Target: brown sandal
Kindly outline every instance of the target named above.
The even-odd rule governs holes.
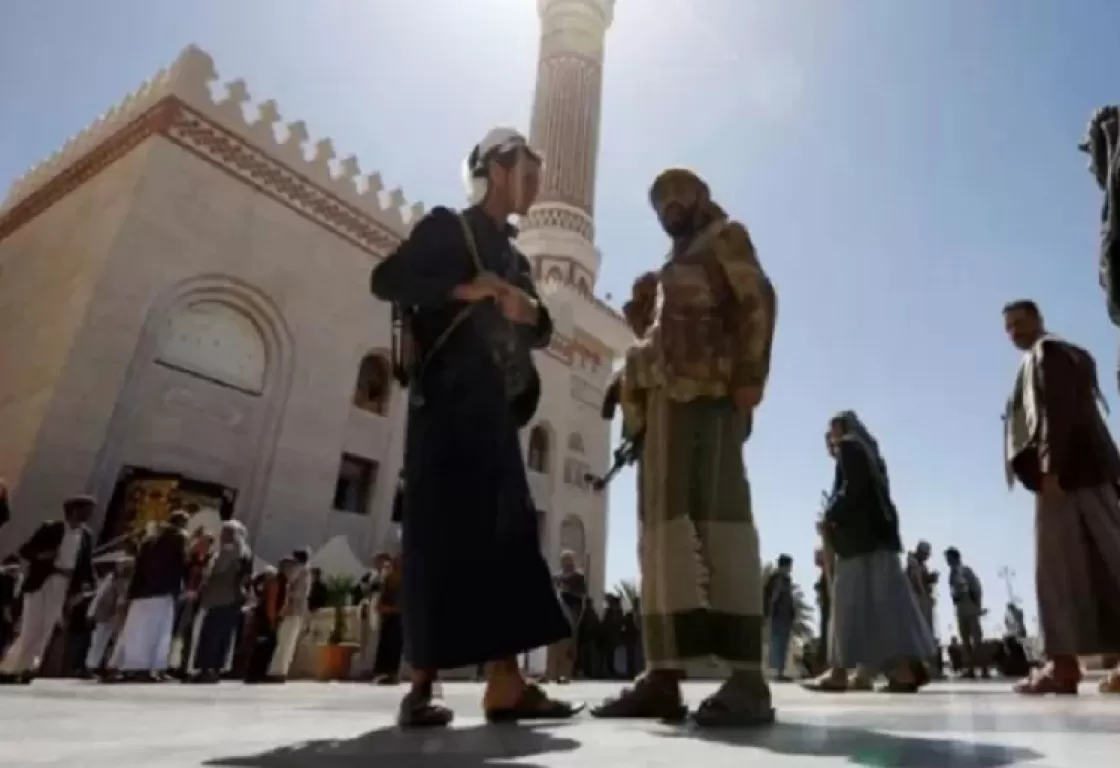
[[[1120,668],[1116,668],[1111,671],[1104,679],[1100,681],[1098,688],[1102,694],[1111,695],[1120,695]]]
[[[687,716],[689,710],[683,702],[679,686],[675,681],[669,683],[643,676],[638,679],[633,686],[624,688],[618,696],[608,699],[598,706],[592,709],[590,715],[600,719],[642,719],[659,720],[665,722],[682,722]]]
[[[819,693],[844,693],[850,690],[861,690],[853,687],[853,683],[846,676],[842,678],[837,677],[831,673],[826,673],[802,684],[802,687],[806,690]]]
[[[1026,696],[1067,695],[1077,695],[1079,681],[1072,679],[1062,679],[1055,675],[1053,669],[1044,668],[1034,672],[1031,676],[1015,685],[1013,689],[1015,693]]]
[[[532,720],[566,720],[578,715],[586,706],[581,703],[572,703],[551,699],[540,686],[526,683],[514,706],[489,709],[485,713],[486,721],[493,723],[511,723]]]
[[[439,701],[433,698],[430,691],[414,690],[409,691],[402,700],[399,708],[397,722],[398,726],[403,729],[447,728],[453,722],[454,714],[452,710]]]

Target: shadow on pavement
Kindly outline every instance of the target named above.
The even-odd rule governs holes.
[[[897,736],[862,728],[829,726],[814,724],[778,723],[768,728],[745,730],[701,730],[694,728],[659,733],[666,738],[685,738],[733,746],[742,746],[765,750],[778,754],[811,757],[847,758],[850,764],[878,768],[901,766],[914,768],[998,768],[1044,757],[1036,750],[957,740]]]
[[[403,731],[395,727],[376,730],[351,739],[316,740],[255,755],[215,758],[205,764],[217,768],[364,768],[378,764],[404,768],[490,768],[512,760],[579,749],[580,742],[527,726],[500,726],[487,725],[460,729]],[[542,768],[531,764],[518,763],[526,768]]]

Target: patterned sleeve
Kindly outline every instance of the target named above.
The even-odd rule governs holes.
[[[716,257],[726,277],[730,293],[735,302],[733,313],[738,348],[732,371],[732,388],[752,387],[761,390],[765,385],[769,375],[773,339],[777,309],[776,294],[770,281],[760,264],[748,232],[741,224],[732,222],[716,244]]]

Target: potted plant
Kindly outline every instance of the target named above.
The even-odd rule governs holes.
[[[352,657],[358,646],[352,642],[347,642],[347,630],[346,609],[350,602],[350,598],[357,585],[357,580],[347,575],[336,575],[327,578],[325,584],[327,591],[328,606],[333,611],[333,624],[327,643],[318,647],[318,679],[325,681],[345,679],[349,673]]]

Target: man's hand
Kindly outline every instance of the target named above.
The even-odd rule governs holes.
[[[739,387],[735,389],[732,396],[735,405],[738,410],[742,412],[749,412],[754,410],[760,403],[762,399],[762,387],[751,386],[749,387]]]
[[[454,299],[471,303],[488,299],[498,299],[503,295],[509,285],[492,273],[482,272],[470,282],[455,287],[451,292]]]
[[[512,322],[531,326],[536,324],[539,316],[539,305],[529,294],[513,285],[505,284],[505,289],[498,295],[498,302],[504,316]]]
[[[1061,496],[1063,493],[1057,476],[1049,473],[1043,475],[1040,489],[1040,495],[1044,498],[1055,498]]]

